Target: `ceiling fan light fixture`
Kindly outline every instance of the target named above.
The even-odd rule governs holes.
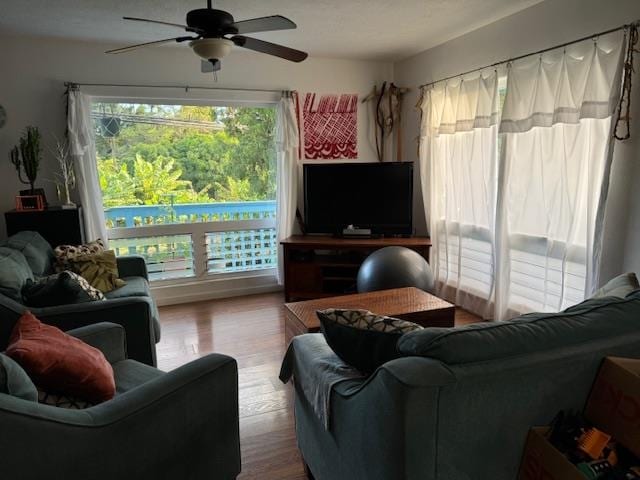
[[[196,40],[189,43],[195,54],[206,60],[210,60],[215,59],[220,60],[229,54],[234,44],[232,41],[224,38],[205,38]]]

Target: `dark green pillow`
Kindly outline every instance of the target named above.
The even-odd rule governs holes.
[[[32,307],[44,307],[85,302],[102,299],[100,292],[96,292],[98,297],[94,293],[94,289],[88,285],[82,285],[83,279],[77,275],[71,272],[64,271],[60,273],[41,278],[37,280],[28,280],[22,291],[23,300],[25,305]]]
[[[38,392],[35,386],[29,377],[19,364],[9,357],[0,352],[0,393],[6,394],[29,401],[38,402]]]
[[[330,309],[317,312],[321,326],[321,330],[328,344],[336,354],[345,362],[366,374],[370,374],[383,364],[400,356],[397,350],[397,344],[400,338],[406,333],[424,329],[420,325],[400,319],[378,315],[366,310],[355,310]]]

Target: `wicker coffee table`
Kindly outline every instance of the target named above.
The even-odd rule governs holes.
[[[320,331],[320,323],[315,311],[331,308],[354,309],[365,309],[377,314],[400,318],[425,326],[440,327],[454,327],[455,306],[437,297],[416,288],[410,287],[341,296],[289,303],[285,303],[286,318],[285,323],[285,336],[288,343],[296,335]]]

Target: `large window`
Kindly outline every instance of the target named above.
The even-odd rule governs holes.
[[[100,186],[111,245],[119,255],[137,253],[147,258],[151,280],[164,280],[276,268],[275,213],[275,109],[271,107],[200,106],[97,102],[93,104],[92,114],[96,131],[96,149]]]
[[[582,300],[598,286],[603,232],[603,222],[611,164],[611,127],[618,93],[624,43],[619,32],[612,37],[577,43],[572,46],[522,58],[508,64],[506,90],[499,84],[497,71],[487,71],[439,82],[424,90],[421,154],[422,165],[429,168],[429,201],[436,283],[439,293],[459,305],[489,318],[506,319],[527,311],[559,311]]]

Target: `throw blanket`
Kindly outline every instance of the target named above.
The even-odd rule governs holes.
[[[323,334],[306,334],[295,338],[291,341],[283,361],[279,378],[285,384],[293,377],[299,392],[304,396],[325,428],[329,431],[330,423],[330,409],[331,395],[335,386],[342,382],[353,380],[361,380],[366,378],[362,373],[343,362],[326,343]],[[353,384],[354,392],[362,385],[362,381],[358,381]]]

